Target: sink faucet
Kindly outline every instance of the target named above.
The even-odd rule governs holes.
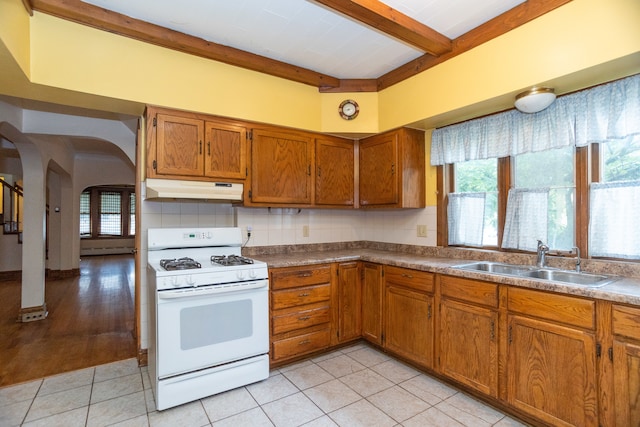
[[[538,244],[537,245],[537,259],[536,263],[537,267],[542,268],[546,267],[546,261],[545,257],[546,255],[549,251],[549,247],[542,242],[541,240],[537,240]]]
[[[573,249],[575,249],[577,257],[576,256],[576,261],[575,268],[576,272],[580,273],[581,271],[581,262],[580,249],[577,247],[573,247]]]

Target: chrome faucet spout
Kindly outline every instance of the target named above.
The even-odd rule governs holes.
[[[537,249],[537,259],[536,263],[537,267],[542,268],[546,267],[546,255],[549,251],[549,247],[546,245],[540,240],[538,240]]]
[[[576,252],[576,261],[575,268],[576,272],[580,273],[581,271],[581,260],[580,249],[577,247],[573,247],[573,248]]]

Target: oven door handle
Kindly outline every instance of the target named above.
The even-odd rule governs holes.
[[[199,287],[179,289],[161,291],[157,291],[159,299],[174,299],[198,297],[207,295],[220,294],[226,294],[236,292],[241,292],[268,287],[268,281],[266,280],[259,281],[248,283],[235,283],[203,287]]]

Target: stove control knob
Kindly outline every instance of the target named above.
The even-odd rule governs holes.
[[[172,276],[174,277],[171,277],[167,280],[170,282],[170,286],[174,287],[174,288],[179,286],[178,277],[176,276]]]
[[[186,285],[191,287],[196,285],[196,283],[194,279],[190,275],[185,278],[185,283]]]
[[[241,270],[239,270],[235,273],[237,273],[237,278],[241,280],[244,280],[245,276],[245,271]]]
[[[253,279],[254,279],[258,276],[257,275],[256,271],[252,269],[252,270],[249,271],[249,276]]]

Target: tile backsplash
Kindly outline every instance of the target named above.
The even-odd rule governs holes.
[[[246,239],[248,226],[252,228],[251,239],[247,242],[247,246],[263,246],[358,241],[362,240],[423,246],[436,246],[436,206],[420,209],[398,210],[349,210],[327,209],[268,208],[251,208],[235,207],[227,203],[215,203],[196,201],[145,201],[143,211],[145,228],[170,227],[220,227],[237,226],[241,228]],[[418,224],[426,227],[426,237],[417,237]]]

